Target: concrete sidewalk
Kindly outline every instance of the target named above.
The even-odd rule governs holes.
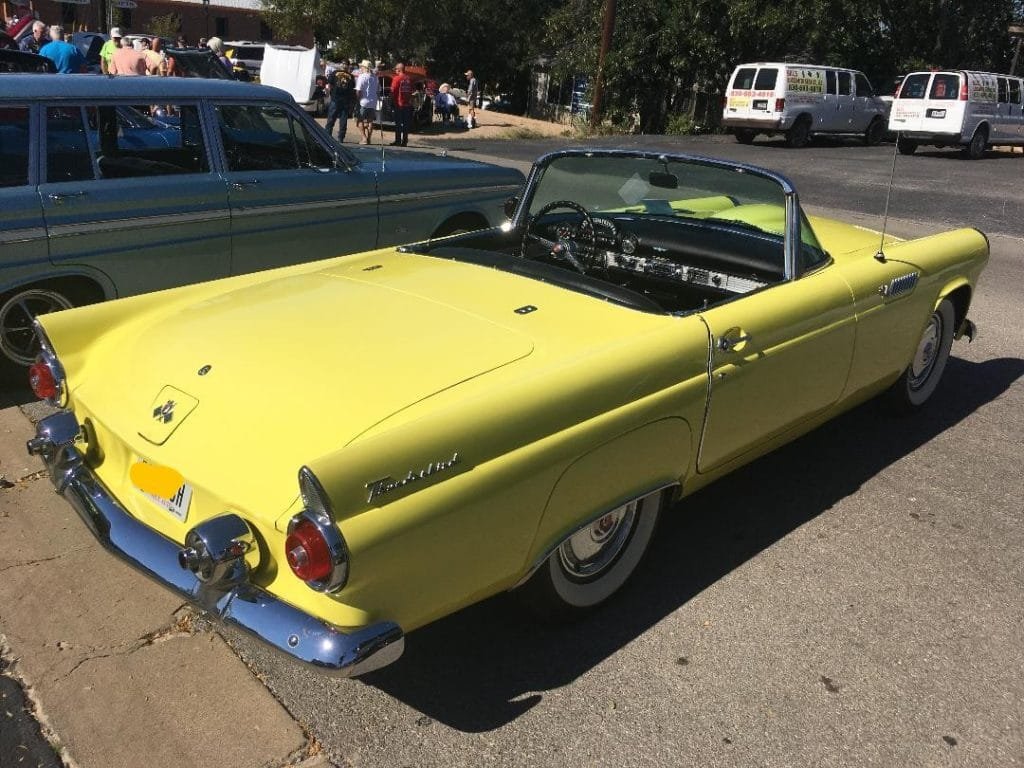
[[[201,765],[238,766],[326,765],[302,728],[255,677],[218,634],[210,630],[180,600],[105,552],[66,502],[56,495],[40,464],[23,453],[25,441],[33,434],[32,423],[17,407],[0,410],[0,488],[0,645],[4,645],[15,676],[23,682],[46,736],[67,764],[88,768]]]

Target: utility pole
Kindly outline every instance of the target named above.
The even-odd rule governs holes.
[[[599,50],[598,65],[595,81],[593,101],[591,115],[591,125],[596,128],[601,123],[604,70],[605,61],[611,45],[615,24],[616,0],[605,0],[601,45]]]
[[[1014,22],[1009,27],[1009,32],[1011,39],[1015,39],[1016,43],[1014,56],[1010,67],[1009,74],[1014,75],[1016,71],[1016,67],[1020,56],[1022,45],[1024,42],[1024,19]]]

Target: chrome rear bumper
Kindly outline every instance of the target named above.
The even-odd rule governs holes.
[[[65,497],[103,546],[126,562],[224,622],[244,629],[278,650],[325,671],[348,677],[366,673],[395,661],[404,651],[404,633],[396,623],[382,622],[353,632],[344,632],[282,601],[256,586],[245,583],[226,589],[214,589],[180,566],[178,556],[181,545],[152,530],[132,517],[85,464],[81,453],[74,445],[80,427],[72,413],[65,411],[44,419],[37,424],[36,437],[27,443],[29,453],[43,458],[57,491]]]

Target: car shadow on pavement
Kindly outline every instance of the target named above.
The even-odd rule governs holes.
[[[360,679],[440,722],[465,732],[483,732],[503,726],[538,704],[544,692],[566,685],[606,659],[734,569],[853,493],[880,471],[932,440],[999,396],[1024,375],[1024,360],[1013,358],[991,359],[978,364],[951,357],[941,386],[923,413],[894,418],[879,401],[869,402],[683,500],[677,509],[665,515],[645,560],[634,579],[608,605],[577,623],[555,626],[541,624],[503,594],[411,633],[403,657],[394,664]]]

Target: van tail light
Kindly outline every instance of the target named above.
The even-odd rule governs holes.
[[[959,101],[968,101],[968,82],[966,78],[962,77],[961,80],[961,85],[959,93]]]
[[[783,112],[785,108],[785,98],[777,98],[775,101],[775,112]]]
[[[330,550],[328,544],[316,525],[307,518],[299,521],[286,538],[285,547],[288,564],[298,578],[306,582],[320,582],[326,580],[331,574],[333,566]]]
[[[721,107],[724,111],[728,103],[728,96],[727,94],[723,94],[721,98]]]
[[[36,397],[42,400],[54,400],[58,394],[58,387],[56,379],[53,373],[45,362],[36,362],[29,367],[29,383]]]

